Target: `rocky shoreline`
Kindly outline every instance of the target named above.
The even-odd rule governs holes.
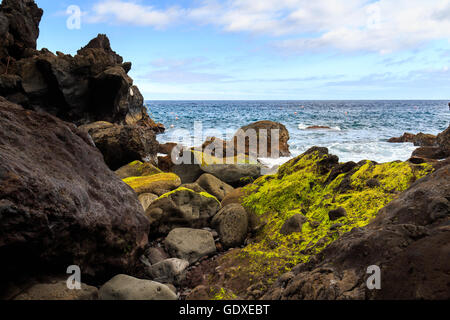
[[[289,156],[289,133],[283,125],[268,120],[246,125],[229,142],[212,137],[195,149],[179,149],[176,143],[158,144],[157,136],[165,127],[149,118],[141,93],[128,75],[132,65],[113,51],[106,35],[99,35],[74,56],[35,49],[42,12],[32,0],[3,0],[0,8],[0,188],[0,298],[22,300],[120,300],[355,299],[449,299],[450,267],[448,244],[450,240],[450,127],[438,136],[406,134],[389,142],[412,142],[419,146],[409,161],[378,164],[372,161],[342,163],[325,148],[314,147],[271,172],[256,160],[260,155]],[[366,287],[366,268],[377,264],[383,271],[383,290],[373,292]],[[258,137],[271,128],[279,130],[279,135],[266,135],[264,145],[258,141],[254,150],[244,136],[242,151],[236,147],[243,131],[253,130]],[[66,269],[70,266],[80,267],[82,283],[80,290],[68,289]],[[191,160],[183,164],[173,163],[173,154]]]

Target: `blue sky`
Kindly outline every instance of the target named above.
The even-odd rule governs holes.
[[[113,49],[133,64],[131,75],[147,100],[292,100],[323,99],[450,99],[450,0],[382,0],[378,1],[358,0],[177,0],[154,1],[150,0],[35,0],[44,11],[38,47],[73,54],[99,33],[108,34]],[[67,8],[74,5],[81,9],[80,29],[67,28]]]

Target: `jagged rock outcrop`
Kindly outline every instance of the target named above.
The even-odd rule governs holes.
[[[354,229],[333,243],[308,263],[298,265],[293,271],[282,276],[263,298],[270,299],[422,299],[433,300],[437,299],[448,300],[450,296],[448,284],[450,283],[450,226],[450,166],[447,165],[431,175],[420,180],[380,211],[376,219],[366,227]],[[381,290],[369,290],[365,284],[368,277],[367,268],[373,265],[379,266],[381,270]]]
[[[429,134],[425,134],[421,132],[417,134],[405,133],[400,137],[395,137],[388,140],[389,143],[405,143],[407,142],[412,143],[416,146],[434,146],[436,143],[436,136]]]
[[[3,0],[0,6],[0,59],[5,68],[9,58],[16,60],[30,55],[34,53],[36,48],[36,41],[39,35],[39,24],[44,11],[36,5],[33,0]],[[0,69],[0,74],[5,71]]]
[[[120,271],[133,273],[139,251],[147,244],[149,223],[138,200],[137,195],[111,171],[106,166],[99,151],[93,146],[88,136],[70,123],[64,122],[48,114],[26,110],[0,97],[0,260],[0,283],[4,285],[18,275],[36,272],[49,273],[53,271],[64,273],[69,265],[78,265],[84,275],[102,279],[113,275]]]
[[[148,116],[141,93],[127,74],[131,68],[131,62],[123,62],[123,58],[112,50],[107,36],[100,34],[77,52],[75,56],[67,55],[60,52],[54,54],[46,49],[36,51],[36,41],[39,35],[39,23],[43,13],[32,0],[4,0],[0,8],[0,94],[12,101],[30,109],[48,112],[62,119],[79,125],[99,121],[106,121],[119,124],[138,125],[151,128],[158,133],[164,131],[164,126],[153,122]]]
[[[446,130],[439,134],[436,138],[436,143],[432,146],[424,146],[417,149],[413,152],[412,156],[418,158],[428,159],[435,160],[441,160],[450,157],[450,125]]]

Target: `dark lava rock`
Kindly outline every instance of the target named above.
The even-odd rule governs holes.
[[[301,264],[293,269],[294,276],[287,281],[279,281],[265,294],[264,299],[291,299],[295,300],[336,299],[380,299],[384,300],[395,299],[421,299],[430,300],[439,299],[446,300],[450,299],[450,291],[448,285],[450,281],[450,205],[450,164],[418,181],[409,189],[381,210],[376,219],[366,227],[354,229],[333,243],[306,264]],[[375,264],[381,268],[381,290],[368,290],[366,283],[369,276],[367,268]]]
[[[416,146],[432,146],[436,145],[436,136],[430,134],[418,133],[419,134],[404,133],[403,136],[399,137],[392,138],[387,141],[390,143],[403,143],[408,142],[412,143]]]
[[[417,149],[413,152],[412,156],[418,158],[428,159],[435,160],[441,160],[450,157],[450,126],[437,136],[435,140],[435,144],[432,146],[424,146]]]
[[[4,0],[0,6],[0,74],[18,76],[18,80],[12,85],[5,86],[5,79],[0,79],[0,93],[9,100],[36,111],[45,111],[62,119],[80,125],[98,121],[105,121],[121,124],[146,126],[153,129],[158,134],[165,130],[163,125],[157,124],[150,119],[146,110],[143,97],[127,73],[131,70],[131,63],[123,62],[123,58],[111,49],[110,42],[106,35],[100,34],[77,52],[75,56],[67,55],[60,52],[54,54],[46,49],[36,51],[36,41],[39,35],[39,24],[43,11],[37,6],[33,0]]]
[[[147,244],[149,224],[135,193],[111,171],[106,166],[99,151],[93,147],[88,136],[79,130],[72,124],[64,122],[50,115],[27,110],[15,105],[0,97],[0,255],[0,281],[2,285],[20,275],[35,272],[63,272],[71,265],[79,265],[83,274],[91,276],[100,281],[121,272],[133,273],[139,250]]]
[[[39,35],[39,25],[43,12],[32,0],[3,0],[0,6],[0,59],[4,60],[8,57],[15,59],[19,59],[25,56],[28,50],[35,51],[36,47],[36,41]]]
[[[331,210],[328,214],[331,221],[333,221],[339,219],[339,218],[347,216],[347,213],[345,209],[341,207],[335,210]]]
[[[239,141],[245,142],[245,154],[249,155],[256,158],[261,156],[268,157],[289,157],[291,154],[289,150],[288,142],[290,138],[289,132],[283,124],[271,121],[259,121],[243,127],[235,134],[234,141],[235,148],[239,148]],[[276,148],[274,143],[274,154],[271,153],[272,145],[272,140],[275,136],[272,138],[272,130],[278,130],[278,148]],[[252,141],[245,136],[248,135],[253,131],[258,138],[255,146],[251,145]],[[260,145],[259,137],[265,136],[267,137],[267,144],[263,145]]]
[[[151,160],[157,152],[159,145],[156,139],[155,132],[151,129],[146,127],[114,124],[102,121],[89,124],[80,127],[80,130],[84,131],[90,135],[98,149],[102,152],[105,162],[112,170],[116,170],[136,160],[147,160],[145,159]]]
[[[306,217],[300,214],[296,214],[287,220],[281,228],[280,233],[284,235],[289,235],[293,233],[298,233],[302,231],[302,227],[305,222],[308,221]]]

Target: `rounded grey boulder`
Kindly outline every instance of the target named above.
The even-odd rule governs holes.
[[[99,296],[100,300],[177,300],[177,295],[165,285],[152,281],[139,279],[125,275],[117,275],[101,287],[99,291]]]
[[[186,260],[190,263],[194,263],[203,257],[207,256],[216,252],[216,247],[214,239],[210,231],[184,228],[179,228],[171,231],[165,240],[166,249],[171,256]]]

